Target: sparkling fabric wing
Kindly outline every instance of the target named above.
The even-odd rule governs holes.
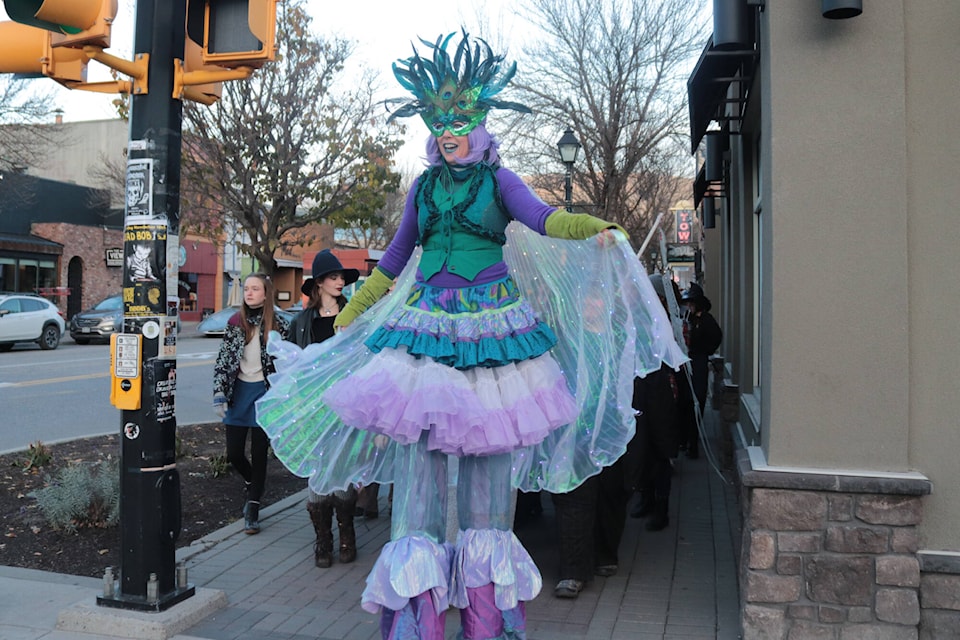
[[[615,232],[617,243],[604,247],[596,237],[581,241],[552,239],[540,235],[515,222],[508,225],[504,257],[518,286],[541,318],[556,332],[559,342],[551,352],[561,366],[580,408],[580,416],[577,422],[552,432],[541,444],[517,450],[513,455],[513,485],[528,491],[543,489],[553,492],[567,492],[621,457],[635,431],[635,413],[632,407],[633,379],[659,369],[662,362],[677,370],[687,359],[674,338],[671,324],[640,262],[621,233]]]
[[[394,443],[373,433],[346,426],[321,400],[322,393],[336,381],[366,364],[374,355],[363,343],[385,319],[404,302],[404,295],[389,293],[365,312],[348,327],[330,339],[301,349],[295,344],[282,340],[278,334],[272,334],[268,342],[268,353],[275,357],[276,373],[270,377],[270,389],[257,403],[257,420],[270,438],[274,453],[293,474],[307,478],[310,488],[321,495],[345,488],[352,483],[393,482]],[[413,285],[421,251],[419,247],[397,280],[394,291],[405,292]]]

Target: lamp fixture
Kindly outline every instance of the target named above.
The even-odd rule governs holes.
[[[862,0],[821,0],[822,14],[824,18],[833,19],[846,19],[858,16],[862,13]]]

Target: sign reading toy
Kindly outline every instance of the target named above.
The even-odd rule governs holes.
[[[675,210],[676,218],[675,224],[676,236],[676,242],[683,244],[694,242],[693,233],[694,210],[680,209]]]

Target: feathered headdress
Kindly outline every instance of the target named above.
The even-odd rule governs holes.
[[[489,109],[509,109],[530,114],[530,109],[524,105],[495,98],[507,85],[517,71],[515,62],[505,69],[500,68],[505,57],[494,54],[488,43],[478,38],[471,44],[467,32],[463,31],[461,40],[452,59],[446,50],[454,34],[438,37],[435,43],[420,39],[423,44],[433,49],[432,60],[420,56],[415,47],[413,57],[393,63],[394,75],[402,86],[413,94],[414,100],[400,98],[386,101],[390,103],[404,103],[389,116],[388,122],[396,118],[420,115],[434,136],[440,137],[447,128],[455,135],[465,135],[475,128],[486,116]]]

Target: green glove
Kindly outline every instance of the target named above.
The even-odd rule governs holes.
[[[334,321],[334,330],[346,327],[383,296],[393,284],[393,279],[387,275],[383,270],[377,267],[360,288],[354,294],[346,306],[339,312]]]
[[[587,214],[574,214],[557,208],[545,221],[545,229],[547,236],[555,238],[582,240],[593,236],[607,229],[616,229],[627,235],[625,231],[620,225],[608,222]]]

